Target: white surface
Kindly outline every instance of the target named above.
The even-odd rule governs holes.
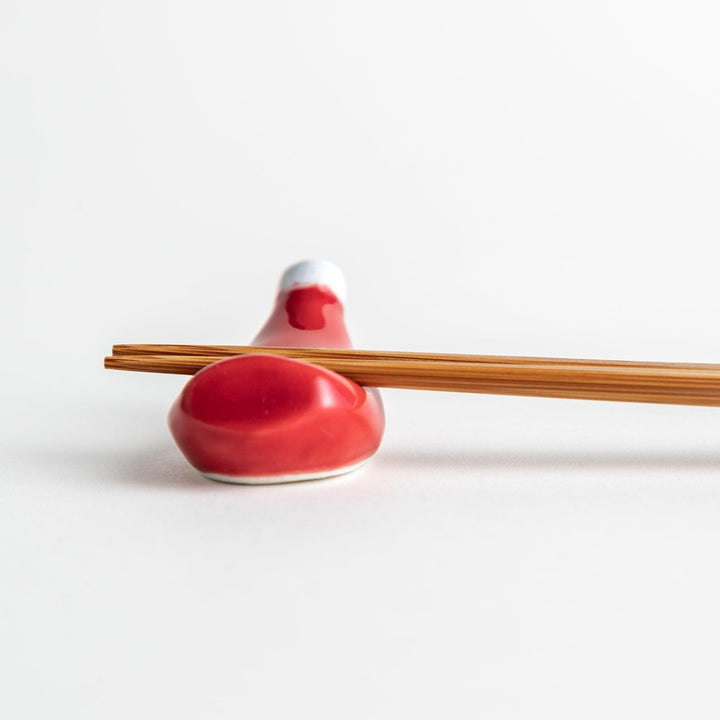
[[[296,262],[283,273],[280,282],[280,290],[287,290],[294,286],[299,287],[318,284],[329,288],[343,304],[347,302],[347,292],[346,281],[342,272],[336,265],[328,261],[315,259]]]
[[[310,473],[293,474],[269,476],[234,476],[210,473],[201,473],[208,479],[231,484],[262,485],[270,485],[295,482],[300,482],[310,480],[327,479],[348,473],[358,469],[368,461],[364,460],[360,462],[330,471]]]
[[[11,718],[437,718],[717,718],[720,632],[720,410],[385,391],[388,425],[384,445],[365,469],[335,480],[270,487],[240,487],[207,482],[185,464],[164,425],[182,378],[103,371],[102,358],[114,342],[242,342],[254,336],[270,309],[280,271],[302,257],[329,257],[349,278],[349,322],[357,347],[716,362],[720,359],[718,261],[720,174],[719,20],[715,3],[366,3],[6,2],[0,7],[0,300],[3,306],[0,462],[0,715]]]

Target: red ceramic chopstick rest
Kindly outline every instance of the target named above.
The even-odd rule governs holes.
[[[365,462],[379,447],[384,429],[384,410],[378,389],[365,388],[331,371],[303,361],[264,354],[230,357],[202,369],[188,382],[169,412],[170,431],[183,454],[194,467],[210,479],[243,484],[262,484],[321,478],[348,472]],[[344,320],[345,280],[337,267],[325,261],[305,261],[289,267],[282,277],[274,309],[252,344],[266,346],[352,348]]]

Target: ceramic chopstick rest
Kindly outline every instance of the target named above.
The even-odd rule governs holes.
[[[334,372],[303,361],[273,355],[259,354],[233,357],[209,365],[191,378],[170,410],[168,420],[171,433],[187,460],[206,477],[231,483],[260,484],[313,479],[346,473],[364,463],[379,447],[384,429],[384,410],[378,389],[366,388]],[[283,274],[273,310],[252,344],[266,346],[352,348],[344,318],[345,282],[340,270],[330,262],[314,260],[294,264]]]

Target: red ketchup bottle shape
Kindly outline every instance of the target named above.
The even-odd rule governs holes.
[[[200,370],[186,385],[169,412],[169,428],[182,453],[195,468],[211,479],[244,484],[261,484],[321,478],[348,472],[365,462],[379,447],[384,429],[384,413],[380,393],[374,388],[366,388],[333,372],[307,362],[268,354],[256,354],[225,359]],[[339,269],[327,261],[312,260],[294,264],[283,274],[272,314],[251,344],[261,346],[352,348],[344,319],[345,281]]]

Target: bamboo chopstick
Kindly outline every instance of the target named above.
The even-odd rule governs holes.
[[[386,353],[379,351],[337,350],[314,348],[276,348],[244,346],[134,345],[116,345],[113,349],[114,355],[105,359],[105,368],[164,373],[193,374],[209,364],[230,356],[255,353],[273,354],[300,359],[325,367],[367,386],[529,396],[712,406],[720,406],[720,365],[675,363],[641,363],[637,362],[413,353]]]
[[[365,360],[369,359],[388,360],[462,362],[499,364],[570,365],[613,367],[642,367],[705,369],[714,368],[720,370],[720,364],[648,362],[558,358],[482,355],[360,350],[353,349],[303,348],[277,346],[269,347],[226,345],[148,344],[115,344],[113,348],[113,356],[141,355],[218,356],[231,356],[258,353],[269,353],[299,359],[312,358],[312,363],[326,357],[328,362],[341,359],[350,360]]]

